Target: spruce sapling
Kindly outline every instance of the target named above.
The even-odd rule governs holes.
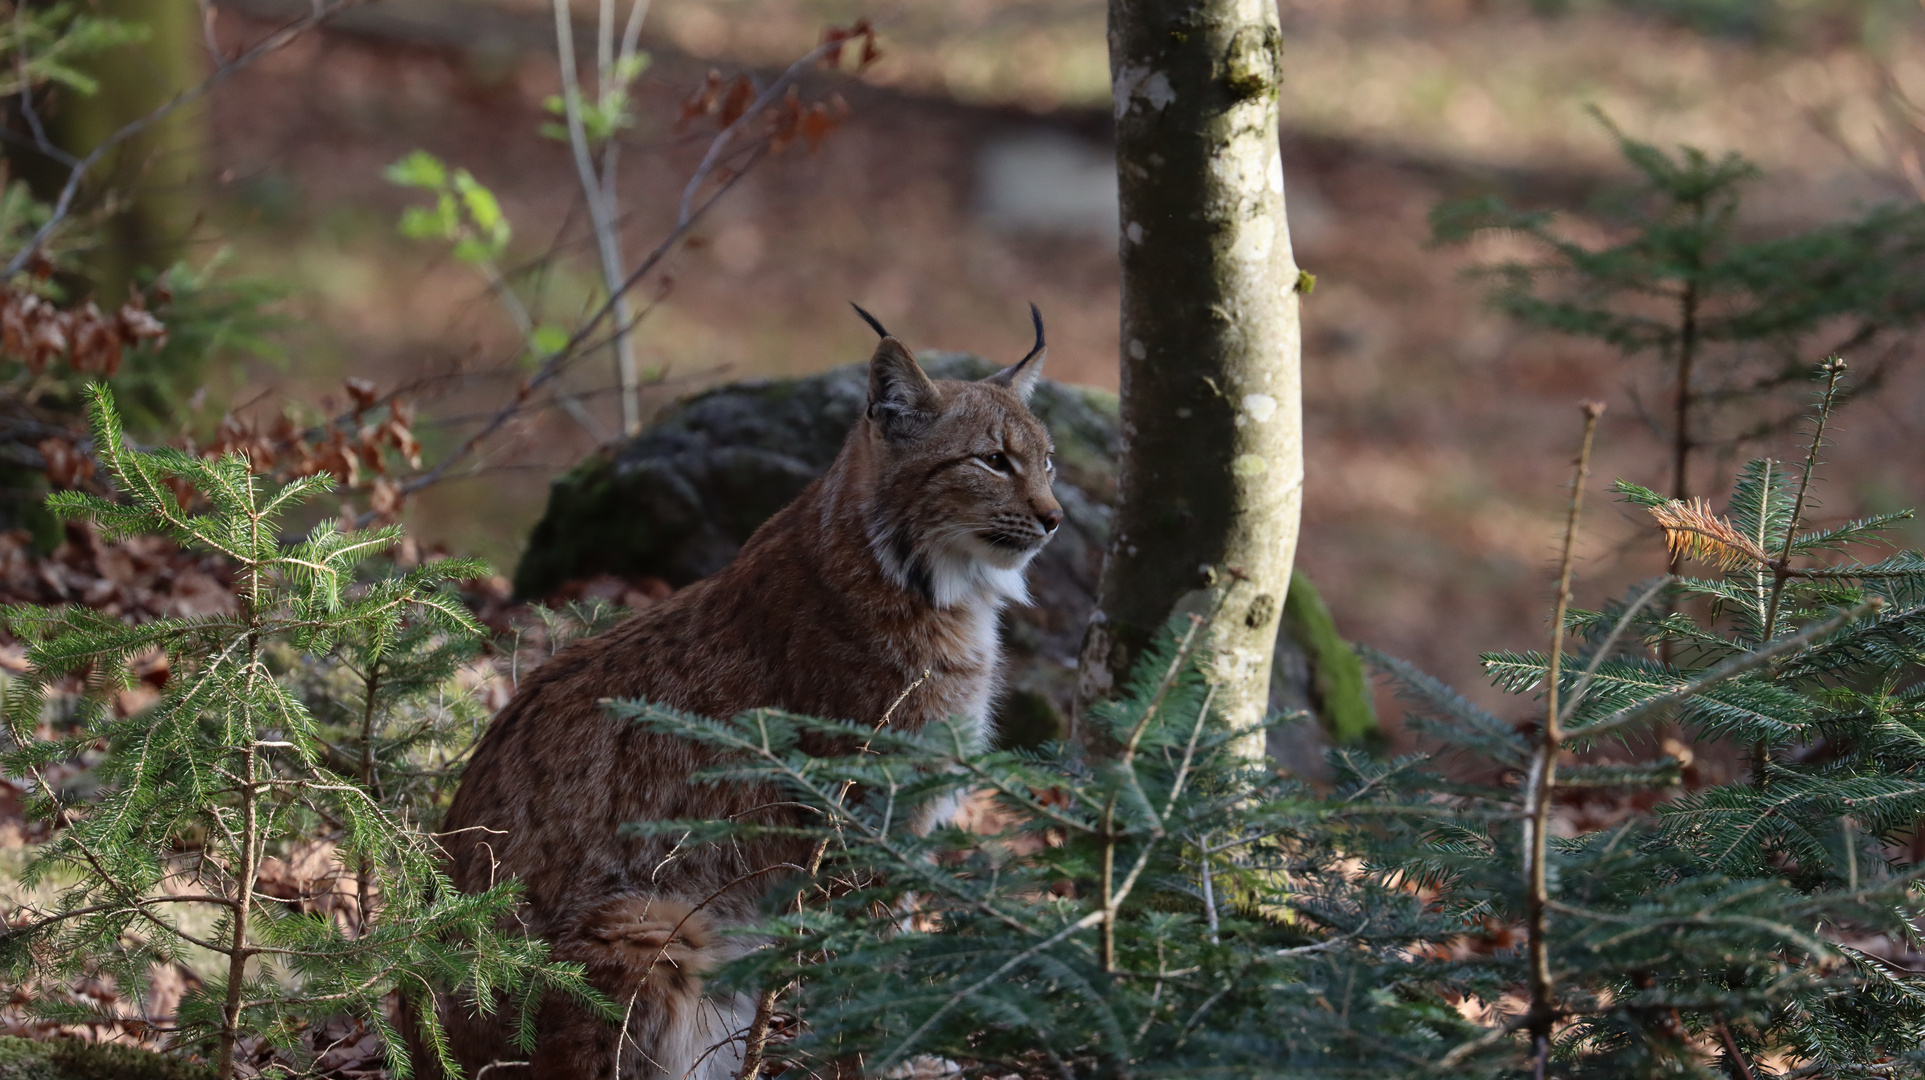
[[[481,569],[454,559],[356,586],[356,564],[396,544],[399,527],[346,533],[325,521],[296,543],[280,539],[279,521],[333,485],[324,475],[269,489],[237,453],[208,461],[174,449],[139,450],[128,444],[107,390],[88,389],[95,452],[121,499],[62,491],[48,500],[55,514],[90,519],[108,540],[151,533],[221,555],[234,566],[237,614],[166,618],[134,626],[86,609],[6,608],[10,630],[30,642],[30,671],[10,688],[2,769],[29,784],[32,813],[56,825],[52,839],[33,854],[19,887],[53,894],[49,904],[22,899],[8,914],[0,961],[16,986],[45,988],[85,975],[106,976],[138,995],[151,965],[216,959],[180,1005],[172,1042],[181,1049],[208,1046],[223,1078],[235,1075],[237,1043],[253,1035],[289,1052],[302,1025],[319,1015],[354,1013],[384,1036],[398,1076],[410,1068],[384,1006],[389,991],[416,995],[429,985],[465,986],[484,1008],[503,990],[525,1010],[551,989],[593,998],[577,971],[547,962],[539,941],[500,929],[516,909],[512,883],[469,896],[447,887],[433,842],[390,800],[378,799],[356,771],[331,768],[316,719],[270,667],[271,647],[319,656],[349,637],[384,664],[421,662],[437,641],[464,641],[479,632],[470,614],[441,586]],[[286,845],[325,832],[337,836],[342,866],[365,876],[358,887],[374,906],[352,927],[292,908],[259,890],[263,861]],[[131,661],[158,649],[172,672],[156,705],[117,719],[104,697],[132,683]],[[50,693],[71,678],[84,683],[72,735],[43,737],[40,728]],[[51,781],[49,765],[92,755],[99,746],[98,791],[84,796]],[[116,1020],[51,996],[32,1004],[56,1020],[73,1023]],[[172,483],[189,486],[208,506],[193,513],[175,496]],[[377,751],[364,777],[377,787],[384,781]]]
[[[1885,351],[1858,389],[1873,389],[1900,355],[1895,338],[1925,317],[1920,269],[1925,265],[1925,209],[1915,204],[1877,206],[1856,217],[1776,237],[1756,236],[1740,217],[1745,189],[1762,176],[1756,166],[1735,153],[1716,158],[1688,145],[1671,154],[1624,134],[1599,115],[1635,175],[1635,184],[1598,207],[1597,219],[1613,240],[1596,245],[1571,237],[1552,213],[1520,210],[1493,196],[1440,204],[1431,214],[1433,236],[1439,243],[1460,243],[1489,232],[1522,238],[1533,254],[1479,267],[1494,307],[1523,324],[1604,343],[1628,360],[1653,356],[1664,371],[1663,412],[1649,419],[1669,441],[1669,497],[1690,499],[1701,451],[1733,448],[1795,425],[1799,408],[1776,402],[1812,376],[1811,356]]]

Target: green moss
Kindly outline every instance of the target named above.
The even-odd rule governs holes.
[[[1285,620],[1289,633],[1304,651],[1309,661],[1316,714],[1332,744],[1361,744],[1375,747],[1383,738],[1371,700],[1369,687],[1360,658],[1338,633],[1332,617],[1314,585],[1301,571],[1294,571],[1285,605]]]
[[[61,1080],[60,1075],[48,1059],[47,1045],[13,1037],[0,1037],[0,1080]]]
[[[13,1037],[0,1037],[0,1080],[212,1080],[217,1075],[213,1068],[130,1046],[94,1043],[67,1037],[42,1041]]]
[[[1064,719],[1050,697],[1034,690],[1016,689],[1007,693],[996,712],[996,733],[995,744],[998,749],[1035,749],[1050,741],[1063,739],[1065,732]]]

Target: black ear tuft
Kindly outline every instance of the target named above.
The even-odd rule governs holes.
[[[880,424],[885,434],[893,438],[913,435],[934,419],[939,409],[937,389],[906,347],[894,337],[885,336],[870,361],[868,415]]]
[[[1030,351],[1015,364],[989,377],[984,381],[1010,389],[1025,403],[1029,402],[1047,354],[1043,320],[1035,304],[1031,302],[1030,307],[1035,334],[1035,341]]]
[[[851,302],[851,306],[862,319],[883,339],[891,336],[875,317],[858,305]]]

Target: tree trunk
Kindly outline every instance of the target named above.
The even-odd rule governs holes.
[[[122,210],[107,221],[101,246],[87,258],[89,277],[103,308],[118,306],[134,285],[137,270],[161,272],[179,258],[198,205],[207,131],[203,105],[192,105],[174,113],[122,146],[90,178],[96,186],[110,183],[120,195]],[[203,41],[201,13],[194,0],[95,0],[86,7],[95,13],[146,27],[147,40],[87,57],[76,65],[100,81],[93,96],[67,92],[49,122],[54,141],[70,153],[83,156],[122,127],[154,111],[204,78],[209,62]],[[65,183],[65,168],[58,170],[58,182]]]
[[[1111,0],[1108,17],[1122,228],[1122,417],[1127,448],[1099,603],[1082,653],[1080,701],[1106,697],[1173,613],[1207,614],[1221,607],[1209,640],[1219,708],[1237,726],[1253,724],[1265,714],[1273,652],[1297,544],[1303,475],[1300,378],[1299,276],[1288,235],[1278,132],[1281,61],[1278,14],[1271,0]],[[1099,750],[1102,740],[1079,722],[1077,736]],[[1252,757],[1264,751],[1261,738],[1245,743]]]

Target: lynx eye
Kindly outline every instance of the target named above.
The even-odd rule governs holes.
[[[1013,471],[1010,459],[1003,452],[996,452],[981,457],[985,464],[995,471],[1001,473],[1009,473]]]

